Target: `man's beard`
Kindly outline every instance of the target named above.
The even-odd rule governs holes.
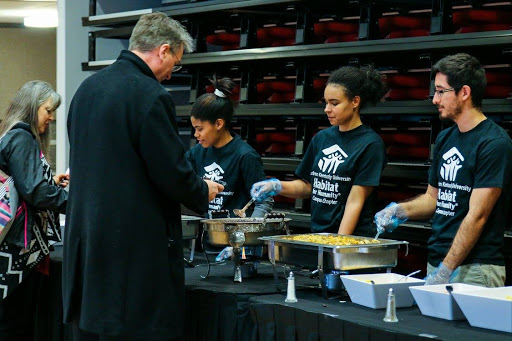
[[[447,121],[451,122],[455,122],[462,112],[462,105],[459,100],[458,102],[457,100],[455,108],[452,113],[446,114],[446,116],[444,118],[440,112],[439,117],[440,120],[445,122]]]

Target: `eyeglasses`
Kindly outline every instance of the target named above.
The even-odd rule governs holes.
[[[455,91],[456,90],[452,87],[450,88],[449,88],[441,90],[434,90],[434,95],[428,96],[431,98],[429,99],[433,99],[437,94],[439,97],[440,98],[442,98],[443,94],[447,92]]]
[[[176,72],[182,69],[181,61],[173,51],[174,50],[170,49],[169,50],[172,54],[178,61],[178,63],[175,63],[175,64],[172,69],[172,72]]]

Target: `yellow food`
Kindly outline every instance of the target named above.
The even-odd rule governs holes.
[[[510,300],[512,300],[512,296],[508,295],[505,297],[505,299]]]
[[[371,244],[380,243],[380,241],[373,239],[361,239],[347,236],[339,235],[329,235],[307,234],[300,235],[286,236],[282,238],[289,240],[320,244],[337,246],[356,245]]]

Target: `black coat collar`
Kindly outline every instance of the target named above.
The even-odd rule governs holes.
[[[141,71],[144,74],[156,80],[157,80],[155,75],[144,60],[143,60],[138,56],[132,52],[128,50],[122,50],[117,60],[120,61],[125,61],[131,64]]]

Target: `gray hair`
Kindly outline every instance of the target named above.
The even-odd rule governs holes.
[[[160,12],[142,15],[133,30],[129,42],[129,50],[137,50],[143,52],[147,52],[164,44],[169,44],[172,50],[176,52],[182,45],[185,53],[189,53],[193,51],[194,45],[192,38],[183,25],[177,21]]]
[[[45,152],[49,145],[50,133],[50,126],[44,133],[40,134],[38,128],[38,111],[40,106],[50,99],[52,104],[51,111],[57,110],[61,103],[61,96],[55,92],[50,84],[44,81],[36,80],[25,83],[17,92],[12,99],[5,113],[5,117],[0,124],[0,136],[2,136],[12,129],[18,123],[23,122],[29,124],[30,128],[38,143],[40,148]]]

